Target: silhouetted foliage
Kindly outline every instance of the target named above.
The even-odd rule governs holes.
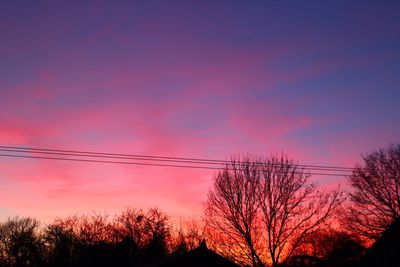
[[[283,156],[279,158],[274,156],[270,158],[258,158],[244,157],[238,160],[232,159],[222,171],[218,172],[214,180],[214,185],[209,194],[206,215],[207,224],[212,230],[214,236],[217,232],[222,241],[218,246],[222,254],[238,259],[242,259],[246,263],[255,266],[263,266],[270,262],[274,266],[290,257],[299,243],[309,235],[330,223],[330,219],[335,213],[342,200],[341,194],[337,190],[329,193],[320,192],[317,188],[316,184],[309,182],[309,174],[305,173],[297,164]]]
[[[347,178],[353,189],[350,195],[350,202],[345,218],[345,226],[351,231],[369,240],[376,240],[384,230],[388,228],[393,221],[400,217],[400,145],[393,145],[385,149],[377,150],[370,154],[363,156],[363,163],[356,166],[352,175]]]
[[[138,252],[141,252],[140,257],[144,260],[156,259],[164,257],[167,252],[167,241],[170,234],[167,216],[156,209],[152,209],[145,213],[141,210],[136,210],[128,207],[121,215],[116,218],[115,224],[118,236],[121,244],[130,247],[129,254],[139,256]]]
[[[170,245],[173,252],[178,255],[192,250],[198,247],[201,243],[206,238],[205,229],[204,225],[198,221],[193,219],[189,221],[180,221],[178,229],[174,231],[174,235],[171,239],[171,243]]]
[[[38,232],[39,223],[37,220],[30,218],[22,218],[17,217],[8,219],[5,223],[0,223],[0,265],[5,266],[16,266],[20,267],[29,266],[41,266],[43,262],[43,245]]]
[[[151,209],[146,212],[128,207],[119,215],[110,220],[105,216],[99,214],[75,216],[55,220],[52,224],[48,225],[40,233],[38,220],[28,218],[12,218],[0,224],[0,266],[14,267],[37,266],[67,267],[116,266],[130,266],[143,263],[158,261],[164,259],[170,251],[170,228],[167,216],[157,209]]]
[[[113,231],[112,227],[105,216],[95,214],[91,216],[71,216],[65,219],[59,219],[47,227],[45,234],[48,244],[51,248],[51,253],[49,257],[49,264],[53,266],[107,266],[116,260],[116,256],[113,254],[115,245],[110,237]]]
[[[348,233],[331,229],[317,231],[305,238],[294,251],[293,255],[300,256],[308,256],[315,260],[315,265],[336,267],[353,266],[357,266],[365,250],[360,239],[357,237]]]
[[[50,250],[49,259],[49,264],[52,266],[58,266],[62,267],[71,266],[74,261],[74,255],[76,252],[76,246],[77,240],[74,232],[56,223],[52,225],[49,225],[45,231],[45,237]]]

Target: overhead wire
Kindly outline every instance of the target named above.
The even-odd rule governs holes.
[[[34,156],[25,155],[5,154],[0,154],[1,157],[10,157],[21,158],[40,159],[55,160],[70,161],[85,162],[100,163],[121,164],[132,165],[149,166],[166,167],[185,168],[200,169],[217,170],[221,170],[221,168],[215,167],[185,165],[163,164],[135,162],[118,161],[98,160],[87,159],[65,158],[56,157]],[[341,177],[345,176],[344,174],[324,173],[315,173],[311,172],[308,174],[312,175],[335,176]],[[229,166],[228,169],[232,169]],[[300,173],[298,172],[295,171],[295,173]],[[240,168],[237,169],[240,170]]]
[[[191,162],[210,164],[224,164],[232,162],[227,160],[211,159],[197,158],[177,157],[155,156],[148,155],[128,154],[116,153],[96,152],[69,150],[54,149],[44,148],[20,147],[12,146],[1,146],[0,144],[0,149],[12,149],[31,152],[38,151],[54,152],[67,153],[74,153],[82,155],[98,155],[122,157],[133,158],[137,159],[141,158],[162,160],[167,159],[172,161]],[[329,169],[341,171],[351,171],[355,168],[349,167],[328,166],[324,165],[314,165],[300,164],[299,167],[306,168],[312,168]]]
[[[172,157],[131,154],[96,152],[72,150],[53,149],[45,148],[19,147],[17,146],[0,146],[0,151],[9,153],[5,154],[0,154],[3,157],[27,158],[38,159],[61,160],[102,163],[127,164],[135,165],[164,167],[187,168],[218,170],[223,166],[227,167],[232,161],[222,160],[198,158]],[[310,171],[310,174],[315,175],[342,176],[340,177],[351,175],[347,172],[351,172],[354,168],[331,166],[317,165],[295,164],[297,168],[306,171]],[[26,155],[26,153],[39,154],[45,156],[38,156]],[[246,162],[237,161],[238,164]],[[74,157],[72,158],[65,158],[65,156]],[[256,162],[252,164],[263,164]],[[132,162],[132,160],[138,161],[140,162]]]
[[[88,152],[65,150],[38,149],[34,148],[20,148],[0,146],[0,151],[7,152],[26,152],[38,154],[69,156],[86,157],[103,158],[122,159],[127,160],[154,161],[161,162],[184,163],[200,164],[211,165],[217,165],[219,166],[230,163],[230,161],[225,161],[221,160],[220,159],[218,163],[217,160],[212,160],[208,161],[203,159],[199,160],[196,160],[192,158],[179,158],[173,159],[173,157],[144,156],[142,155],[116,154],[110,153]],[[330,169],[326,167],[316,166],[309,167],[306,165],[297,165],[299,168],[311,170],[326,171],[336,171],[347,172],[350,170],[342,169]],[[262,163],[253,162],[257,165]],[[65,151],[67,152],[60,152]]]

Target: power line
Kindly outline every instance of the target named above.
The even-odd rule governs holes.
[[[40,156],[8,154],[1,154],[0,156],[8,157],[27,158],[63,160],[87,162],[106,163],[125,164],[149,166],[169,167],[188,168],[219,170],[222,166],[227,167],[232,162],[224,160],[174,157],[166,157],[143,155],[139,155],[115,153],[95,152],[71,150],[66,150],[42,148],[35,148],[11,146],[0,146],[0,151],[16,153],[25,153],[44,154],[44,156]],[[296,165],[297,169],[312,171],[310,174],[316,175],[345,176],[350,175],[347,173],[331,173],[334,172],[349,172],[352,168],[342,167],[338,167],[315,165]],[[64,156],[81,157],[79,158],[67,158],[53,157],[55,156]],[[264,164],[262,163],[252,162],[252,164]],[[130,160],[128,161],[117,161],[114,159],[121,160]],[[131,160],[139,161],[141,162],[131,162]],[[237,164],[245,163],[238,161]],[[98,160],[102,158],[106,160]],[[282,165],[277,163],[274,165]]]
[[[0,151],[9,152],[15,152],[20,153],[18,152],[27,153],[45,154],[52,155],[74,156],[80,157],[84,157],[105,158],[121,159],[132,160],[141,160],[150,161],[148,160],[154,161],[169,162],[190,163],[199,164],[199,163],[203,164],[220,165],[219,163],[213,162],[207,162],[184,160],[179,160],[161,159],[155,158],[153,159],[149,156],[145,158],[136,156],[108,156],[101,154],[102,155],[94,154],[95,155],[72,152],[74,153],[66,152],[65,153],[59,152],[50,152],[42,151],[28,150],[26,151],[10,149],[4,149],[0,148]]]
[[[159,164],[149,163],[140,163],[132,162],[120,161],[98,160],[86,159],[66,158],[56,157],[34,156],[24,155],[4,154],[0,154],[0,156],[5,157],[29,158],[34,159],[44,159],[53,160],[74,161],[82,162],[103,163],[118,164],[139,165],[148,166],[169,167],[186,168],[190,168],[209,169],[218,170],[221,168],[213,167],[194,166],[186,165]]]
[[[85,162],[98,163],[121,164],[134,165],[149,166],[166,167],[185,168],[200,169],[217,170],[221,170],[221,168],[213,167],[199,166],[185,165],[163,164],[149,163],[145,163],[120,161],[98,160],[86,159],[66,158],[56,157],[34,156],[25,155],[5,154],[0,154],[1,157],[8,157],[23,158],[38,159],[55,160],[70,161]],[[311,172],[308,174],[312,175],[333,176],[337,176],[341,177],[345,176],[344,174],[324,173],[311,173]]]
[[[48,154],[59,155],[79,156],[100,157],[108,158],[125,159],[145,160],[160,161],[198,164],[217,165],[219,166],[231,163],[231,162],[226,160],[210,159],[198,158],[176,157],[154,156],[147,155],[129,154],[114,153],[98,152],[80,151],[74,150],[66,150],[43,148],[15,147],[17,146],[0,146],[0,151],[17,152],[24,152]],[[347,167],[330,166],[322,165],[314,165],[300,164],[296,166],[303,169],[314,170],[339,171],[340,172],[353,171],[355,168]]]
[[[211,162],[200,161],[196,161],[192,159],[186,160],[177,160],[158,158],[159,157],[152,158],[151,156],[147,156],[144,158],[140,156],[128,156],[130,155],[124,156],[106,156],[106,153],[96,154],[92,155],[91,153],[85,152],[76,152],[76,151],[72,153],[68,152],[49,152],[52,151],[59,151],[57,150],[47,150],[43,151],[43,149],[27,149],[23,150],[17,149],[4,149],[0,147],[0,151],[6,152],[27,153],[43,154],[48,155],[67,156],[86,157],[114,159],[132,160],[147,161],[165,162],[174,163],[181,163],[200,164],[208,166],[209,165],[219,165],[218,170],[221,165],[229,163],[228,161],[224,161],[223,163]],[[307,168],[301,167],[299,168],[304,169],[315,171],[334,171],[349,172],[346,170],[332,170],[324,168],[319,168],[311,167]]]

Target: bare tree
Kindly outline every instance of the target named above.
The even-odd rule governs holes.
[[[127,243],[132,249],[141,251],[142,253],[151,255],[148,257],[161,257],[165,255],[167,251],[167,240],[170,234],[170,227],[168,221],[168,217],[162,212],[156,208],[150,210],[146,213],[141,210],[137,210],[132,208],[126,208],[115,220],[115,225],[122,241]]]
[[[283,156],[280,158],[273,156],[269,158],[255,158],[247,157],[237,160],[233,159],[222,171],[218,172],[214,180],[214,186],[209,194],[206,215],[207,225],[227,239],[234,240],[234,247],[226,251],[241,252],[253,266],[264,266],[270,263],[274,267],[291,256],[295,248],[305,237],[328,224],[343,199],[338,190],[327,193],[318,190],[316,184],[308,182],[310,175],[305,173],[297,164]]]
[[[38,231],[39,223],[37,220],[30,218],[22,218],[16,217],[14,218],[10,218],[5,222],[0,224],[0,256],[1,264],[8,266],[39,266],[42,262],[42,243]]]
[[[107,259],[111,258],[110,255],[112,245],[110,236],[111,234],[111,227],[106,215],[94,214],[90,215],[70,216],[64,219],[57,219],[51,224],[47,226],[44,232],[49,252],[49,264],[56,266],[100,266],[100,264],[105,264]]]
[[[294,250],[301,241],[308,235],[322,228],[327,226],[342,200],[339,190],[327,193],[318,190],[316,184],[309,182],[310,175],[302,171],[293,161],[289,160],[285,157],[278,158],[273,156],[271,159],[265,161],[262,165],[262,179],[260,190],[258,193],[262,217],[267,236],[267,246],[269,256],[272,262],[272,266],[277,266],[280,261],[284,261],[291,256]]]
[[[181,254],[188,251],[192,250],[198,247],[205,238],[205,228],[203,223],[198,219],[193,218],[190,220],[180,220],[179,225],[173,230],[171,234],[170,245],[171,251],[175,254]]]
[[[363,163],[356,166],[351,176],[348,177],[348,181],[354,190],[350,193],[350,204],[346,215],[345,226],[351,231],[368,240],[376,240],[385,229],[396,219],[400,217],[400,144],[396,145],[392,145],[385,149],[379,149],[370,154],[363,156]]]
[[[257,225],[259,221],[259,208],[260,204],[257,195],[261,182],[261,169],[258,162],[252,162],[249,157],[238,160],[234,159],[215,175],[213,188],[209,193],[207,207],[205,212],[207,226],[213,230],[213,235],[217,235],[224,239],[220,246],[215,248],[227,256],[237,261],[240,260],[250,261],[253,266],[264,266],[263,262],[257,250],[257,246],[260,235]],[[229,249],[224,248],[223,245],[229,245]]]
[[[73,262],[74,258],[74,254],[76,249],[76,241],[77,239],[73,232],[66,229],[60,225],[53,223],[55,224],[48,225],[45,230],[45,237],[48,249],[49,249],[48,257],[48,261],[51,265],[63,267],[66,266],[71,266]]]

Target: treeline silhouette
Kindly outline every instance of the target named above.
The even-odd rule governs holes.
[[[70,216],[62,219],[56,219],[53,223],[41,226],[38,220],[26,217],[14,217],[0,223],[0,267],[28,267],[117,266],[155,266],[169,259],[183,254],[197,247],[205,239],[216,247],[224,242],[220,236],[216,235],[198,222],[194,221],[184,223],[177,228],[170,223],[167,215],[158,209],[151,209],[146,212],[132,208],[128,208],[112,218],[99,214]],[[330,229],[325,229],[314,233],[306,238],[296,248],[295,256],[280,266],[357,266],[364,249],[360,240],[350,234]]]
[[[38,219],[14,217],[0,223],[0,267],[45,266],[133,266],[150,262],[160,261],[171,255],[180,254],[198,245],[202,237],[191,227],[190,231],[182,227],[173,230],[166,214],[157,209],[151,209],[146,212],[132,208],[126,208],[123,212],[111,219],[106,216],[98,214],[74,216],[56,220],[51,224],[41,227]]]

